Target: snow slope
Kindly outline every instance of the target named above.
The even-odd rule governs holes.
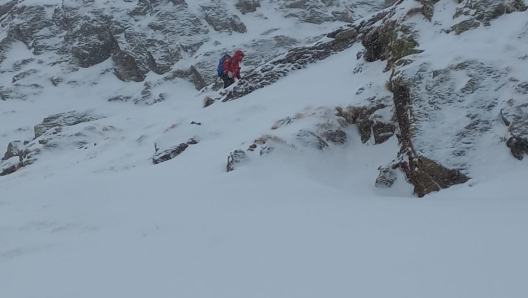
[[[175,96],[163,103],[140,109],[105,107],[113,115],[105,120],[123,131],[106,143],[111,148],[70,151],[1,179],[0,222],[0,283],[4,297],[235,297],[515,297],[522,297],[527,292],[528,258],[526,236],[528,202],[523,194],[522,178],[516,172],[526,173],[526,163],[516,163],[510,174],[473,187],[459,186],[432,195],[426,199],[388,197],[371,185],[384,151],[392,151],[397,145],[392,141],[376,146],[362,145],[358,138],[349,140],[345,148],[333,148],[332,153],[308,152],[304,155],[293,154],[271,155],[225,174],[225,154],[241,143],[269,130],[271,120],[316,104],[328,93],[317,85],[305,85],[320,73],[333,69],[335,77],[324,85],[329,88],[341,88],[328,99],[335,104],[345,104],[354,85],[344,83],[351,75],[351,68],[338,67],[356,53],[349,50],[238,101],[201,108],[201,98]],[[174,129],[175,137],[199,136],[201,142],[171,161],[152,166],[148,157],[153,150],[151,145],[137,144],[138,135],[161,130],[174,122],[182,125]],[[410,186],[401,184],[399,194],[411,196]],[[203,122],[201,126],[188,125],[191,120]],[[384,67],[381,63],[369,67]]]
[[[399,148],[395,137],[380,145],[362,143],[355,127],[347,127],[347,142],[341,146],[331,144],[323,151],[295,143],[298,130],[309,128],[333,115],[333,107],[363,103],[363,97],[353,96],[362,87],[370,95],[391,96],[383,85],[391,74],[382,72],[387,63],[380,61],[362,64],[363,72],[355,72],[359,43],[350,49],[290,74],[276,83],[233,101],[202,108],[203,95],[198,94],[191,83],[179,79],[154,86],[155,93],[167,93],[166,100],[146,107],[107,101],[108,95],[120,88],[138,94],[143,88],[142,84],[122,82],[106,70],[109,60],[67,78],[78,83],[44,90],[41,96],[26,101],[0,101],[1,147],[13,139],[30,140],[33,136],[33,126],[52,113],[89,110],[105,118],[64,128],[62,133],[81,136],[61,139],[58,147],[43,152],[33,164],[10,175],[0,177],[0,292],[5,298],[76,297],[364,297],[480,297],[524,297],[528,292],[528,241],[526,236],[528,204],[525,184],[528,162],[513,159],[504,143],[487,143],[472,156],[481,162],[468,182],[419,199],[412,196],[412,188],[401,175],[391,189],[374,188],[379,166],[390,163]],[[258,136],[272,134],[295,144],[296,148],[284,146],[261,156],[256,152],[231,172],[226,173],[226,156],[236,149],[248,147]],[[153,166],[154,146],[172,146],[192,138],[199,141],[174,159]],[[271,129],[276,120],[299,114],[306,116],[278,129]],[[23,46],[11,49],[8,58],[24,52]],[[148,80],[156,81],[162,77],[149,72]],[[85,142],[79,150],[78,140]]]

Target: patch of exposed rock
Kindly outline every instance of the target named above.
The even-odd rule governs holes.
[[[160,148],[155,145],[155,151],[156,151],[154,156],[152,159],[153,164],[158,164],[172,159],[178,156],[183,152],[190,146],[188,145],[193,145],[198,143],[199,142],[192,138],[187,141],[187,142],[166,148]]]
[[[261,7],[260,0],[238,0],[238,1],[235,5],[236,8],[243,14],[249,13],[257,11],[258,8]]]
[[[39,155],[44,152],[60,152],[64,150],[85,150],[91,148],[97,147],[100,142],[104,143],[105,141],[110,139],[111,134],[117,130],[114,126],[103,126],[95,124],[86,123],[88,118],[84,118],[85,122],[79,122],[75,123],[67,120],[56,122],[52,126],[50,121],[45,124],[50,128],[42,131],[37,130],[39,136],[30,141],[14,141],[10,143],[0,165],[0,176],[11,174],[36,162]],[[58,119],[56,116],[51,118]]]
[[[481,25],[490,26],[492,21],[504,15],[516,12],[523,12],[527,10],[527,6],[523,0],[457,0],[462,5],[456,9],[456,13],[453,17],[454,19],[463,18],[464,20],[452,26],[451,30],[458,34],[459,34],[478,27]]]
[[[340,117],[340,122],[343,126],[356,125],[362,142],[365,143],[373,137],[374,137],[374,143],[379,144],[383,143],[393,136],[396,130],[396,124],[390,119],[385,119],[386,110],[390,110],[392,106],[388,101],[389,98],[376,99],[376,97],[366,99],[370,104],[366,106],[349,106],[344,109],[340,107],[337,108],[337,116]]]
[[[81,112],[77,111],[71,111],[69,112],[61,113],[52,115],[45,118],[43,120],[40,124],[35,125],[34,130],[35,135],[35,139],[40,137],[42,135],[47,131],[53,128],[67,126],[71,126],[86,122],[95,121],[106,117],[94,114],[90,111]]]

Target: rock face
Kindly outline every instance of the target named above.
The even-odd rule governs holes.
[[[517,58],[514,53],[507,53],[515,63],[507,66],[500,65],[488,57],[504,57],[504,53],[483,43],[480,48],[488,53],[486,57],[474,57],[466,53],[461,45],[455,43],[448,51],[430,48],[425,51],[419,45],[421,31],[430,30],[426,25],[416,28],[414,23],[405,20],[418,16],[431,20],[434,16],[433,4],[438,1],[421,1],[421,7],[412,6],[405,2],[395,2],[395,7],[408,4],[405,15],[391,14],[385,16],[383,21],[360,36],[364,49],[359,56],[367,62],[382,60],[388,62],[384,71],[392,71],[388,88],[393,94],[394,117],[396,124],[396,133],[400,146],[395,164],[380,169],[380,174],[376,186],[388,186],[392,184],[391,171],[399,168],[414,187],[414,193],[420,197],[453,185],[465,183],[484,154],[494,159],[493,153],[487,153],[482,145],[494,133],[492,129],[503,126],[510,136],[502,141],[510,148],[514,157],[522,159],[526,151],[527,119],[525,108],[528,104],[522,85],[527,79],[525,73],[519,70],[527,65],[523,56]],[[459,34],[467,30],[475,30],[481,25],[490,26],[493,19],[527,9],[515,1],[460,1],[458,7],[451,23],[435,24],[444,27],[442,34]],[[522,33],[528,24],[520,20],[510,26],[520,28],[512,34],[518,40],[506,39],[499,41],[508,48],[522,48],[521,43],[526,41],[526,34]],[[460,26],[459,19],[460,15],[465,15],[464,22],[469,25],[462,30],[454,30]],[[363,130],[359,124],[360,134],[366,139],[370,130],[366,124]],[[360,112],[350,112],[352,122],[358,122]],[[450,57],[458,54],[456,63],[439,57]],[[380,131],[392,130],[378,125]]]
[[[263,3],[259,0],[222,1],[218,0],[150,0],[128,1],[119,0],[99,1],[58,1],[38,2],[26,0],[12,0],[0,5],[0,32],[6,32],[0,35],[0,72],[13,72],[13,86],[0,86],[0,100],[25,99],[41,94],[43,87],[51,80],[56,87],[61,80],[45,73],[37,74],[38,70],[30,68],[37,60],[58,77],[69,77],[73,73],[104,65],[104,73],[108,72],[125,82],[143,82],[151,72],[160,75],[168,74],[166,78],[182,78],[193,82],[198,90],[214,82],[216,65],[222,54],[234,50],[231,46],[223,45],[215,39],[218,33],[246,34],[248,29],[241,19],[243,14],[263,20],[268,18],[257,10],[263,5],[276,10],[285,18],[294,18],[300,21],[318,24],[327,21],[348,21],[379,8],[382,1],[365,2],[354,0],[316,1],[304,1],[300,7],[287,0],[282,0]],[[236,45],[246,51],[244,71],[269,61],[285,51],[302,44],[312,43],[317,36],[289,37],[276,32],[280,28],[273,28],[261,33],[261,38]],[[30,54],[11,65],[11,61],[4,63],[7,52],[20,43],[24,45]],[[182,70],[177,77],[169,73]],[[129,94],[119,94],[123,97],[135,95]],[[195,65],[189,72],[188,65]],[[33,80],[37,83],[26,83]],[[199,51],[203,47],[208,49]]]

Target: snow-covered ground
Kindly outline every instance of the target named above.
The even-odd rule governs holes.
[[[510,173],[473,187],[463,184],[420,199],[411,196],[411,187],[402,182],[397,189],[384,193],[372,186],[378,167],[391,159],[382,152],[394,152],[395,139],[378,146],[360,143],[359,137],[352,139],[342,148],[296,154],[269,155],[225,173],[226,155],[243,143],[270,131],[271,119],[278,119],[320,104],[322,98],[335,105],[350,103],[348,95],[362,82],[350,80],[352,69],[341,65],[356,54],[352,49],[239,100],[202,109],[202,97],[195,97],[191,85],[178,86],[166,102],[140,108],[118,104],[103,107],[109,117],[100,121],[119,130],[112,139],[85,150],[71,150],[52,156],[14,174],[0,178],[0,287],[3,297],[288,297],[523,297],[528,291],[528,241],[526,237],[528,202],[522,188],[528,163],[515,161]],[[144,144],[137,141],[140,136],[162,131],[174,123],[182,124],[170,132],[177,138],[197,137],[201,141],[173,160],[157,165],[151,165],[152,143]],[[25,102],[3,102],[21,118],[38,120],[41,115],[37,109],[21,109]],[[321,85],[311,84],[322,72],[332,77]],[[68,105],[71,99],[55,98],[56,104]],[[202,122],[201,126],[189,125],[191,121]],[[368,67],[383,67],[381,62]]]
[[[273,131],[274,121],[298,114],[308,115],[326,108],[356,104],[358,88],[371,88],[363,92],[391,96],[383,85],[391,74],[382,72],[386,62],[364,63],[362,73],[354,73],[356,54],[362,46],[358,44],[348,50],[289,75],[278,82],[236,100],[203,108],[203,95],[182,79],[156,86],[156,93],[167,93],[165,101],[148,106],[106,101],[110,92],[141,92],[143,83],[123,83],[105,70],[110,60],[68,77],[79,84],[45,89],[40,96],[23,101],[0,101],[0,149],[14,139],[29,140],[33,137],[33,126],[49,115],[72,110],[88,110],[107,118],[64,128],[65,133],[83,132],[91,142],[80,149],[64,140],[64,146],[43,152],[35,163],[0,179],[0,298],[37,298],[194,297],[201,298],[284,297],[519,298],[528,296],[528,200],[526,194],[527,160],[515,160],[500,139],[475,153],[479,163],[470,181],[418,199],[412,195],[412,188],[401,175],[391,189],[374,188],[379,166],[388,164],[399,150],[396,137],[382,144],[362,143],[355,127],[349,127],[347,142],[343,146],[331,145],[324,150],[279,148],[270,154],[252,156],[233,171],[226,172],[227,155],[237,149],[245,149],[257,138],[268,133],[290,141],[296,132],[318,121],[308,116]],[[154,144],[167,147],[192,139],[199,141],[174,159],[153,166]],[[8,56],[15,60],[15,54],[24,54],[25,47],[13,47]],[[162,77],[149,72],[147,80],[156,81]],[[490,151],[497,157],[489,160]]]

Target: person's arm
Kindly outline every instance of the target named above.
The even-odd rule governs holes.
[[[239,61],[234,60],[233,63],[233,69],[234,77],[235,77],[240,80],[241,79],[240,70]]]

